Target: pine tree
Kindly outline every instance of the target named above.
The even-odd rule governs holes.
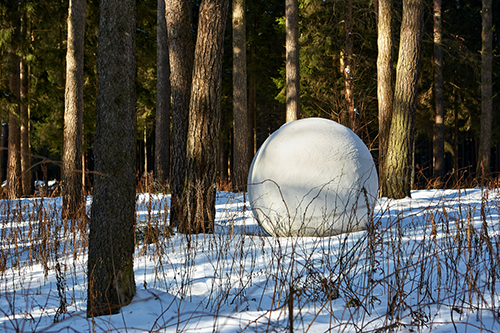
[[[246,191],[246,186],[251,158],[249,146],[251,142],[251,124],[248,119],[247,89],[246,50],[246,25],[245,4],[245,0],[233,0],[233,13],[232,17],[233,35],[233,129],[234,133],[233,140],[233,186],[236,191]]]
[[[189,126],[187,152],[187,160],[186,183],[184,190],[185,200],[185,218],[180,221],[178,231],[184,233],[214,233],[214,228],[218,157],[221,114],[222,62],[224,35],[228,11],[229,0],[204,0],[200,7],[192,88],[189,115]]]
[[[382,187],[382,195],[391,198],[403,198],[410,195],[411,187],[411,176],[413,152],[415,116],[417,100],[417,91],[420,66],[420,58],[423,28],[423,0],[403,0],[403,16],[401,25],[400,42],[396,78],[396,83],[393,102],[393,112],[389,137],[387,155],[385,163],[384,175]]]
[[[186,155],[189,109],[191,89],[194,53],[193,48],[191,26],[191,2],[182,0],[171,0],[166,2],[168,40],[170,68],[170,80],[172,96],[172,160],[170,180],[170,186],[172,191],[170,217],[170,226],[176,226],[181,222],[179,218],[182,208],[181,198],[184,187],[186,172]]]
[[[437,182],[436,184],[440,187],[440,184],[443,179],[445,171],[444,148],[445,139],[444,132],[444,125],[443,74],[442,38],[441,5],[441,0],[434,0],[434,84],[435,108],[434,148],[433,153],[433,175]]]
[[[98,55],[97,66],[99,83],[96,101],[96,126],[94,147],[95,175],[90,227],[88,263],[88,289],[87,316],[109,315],[118,312],[122,306],[129,304],[136,292],[133,267],[136,182],[135,177],[135,121],[136,99],[135,82],[136,64],[135,35],[136,31],[135,0],[114,1],[100,0],[100,17],[98,35]]]
[[[286,32],[286,120],[287,122],[299,119],[300,117],[300,73],[299,50],[299,23],[298,0],[285,0]]]
[[[155,142],[155,174],[156,178],[162,185],[169,181],[170,171],[170,75],[166,17],[165,0],[157,0],[157,92]]]
[[[492,19],[492,0],[482,0],[482,32],[481,69],[481,126],[478,155],[477,174],[476,176],[479,182],[484,185],[485,181],[490,177],[490,163],[491,147],[492,125],[492,44],[493,40]]]
[[[379,184],[382,185],[383,181],[386,155],[391,122],[392,118],[393,97],[392,82],[392,44],[391,20],[392,0],[379,0],[378,5],[378,18],[377,22],[378,40],[377,75],[378,120],[379,124],[378,132],[379,148],[378,162],[379,168]]]
[[[354,59],[352,41],[353,18],[352,7],[352,0],[345,0],[345,7],[344,29],[345,39],[345,48],[343,54],[343,71],[345,91],[345,103],[346,125],[355,132],[357,132],[356,123],[356,112],[354,102]]]
[[[69,4],[68,25],[68,32],[66,64],[65,106],[64,123],[64,144],[62,160],[63,202],[64,215],[69,218],[76,218],[83,205],[82,184],[82,157],[83,135],[83,99],[84,77],[84,50],[85,22],[86,0],[70,0]]]
[[[20,20],[20,13],[18,7],[11,15],[11,25],[14,31],[12,35],[10,58],[11,65],[9,79],[9,86],[13,101],[9,108],[9,123],[8,146],[7,177],[7,197],[11,199],[20,197],[22,192],[21,176],[22,178],[21,169],[20,138],[20,120],[19,116],[20,112],[20,58],[18,54],[18,49],[21,41]]]

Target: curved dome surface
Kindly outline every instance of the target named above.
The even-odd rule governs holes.
[[[248,180],[248,194],[253,213],[263,227],[270,235],[283,237],[292,236],[331,236],[336,234],[361,230],[366,226],[377,196],[378,186],[378,178],[374,162],[368,148],[356,134],[346,127],[333,121],[321,118],[307,118],[287,123],[271,135],[259,149],[251,164]]]

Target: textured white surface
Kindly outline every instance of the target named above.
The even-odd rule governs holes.
[[[378,181],[376,169],[371,155],[368,149],[358,136],[346,127],[330,120],[319,118],[306,118],[285,124],[265,141],[253,159],[248,178],[248,190],[249,200],[254,214],[266,231],[273,236],[329,236],[341,233],[361,230],[365,227],[377,197]]]

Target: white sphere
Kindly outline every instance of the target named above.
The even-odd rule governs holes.
[[[330,120],[319,118],[307,118],[287,123],[271,135],[259,149],[251,164],[248,180],[248,194],[253,213],[263,227],[270,235],[282,237],[295,236],[329,236],[363,229],[367,223],[378,193],[378,177],[372,157],[367,147],[357,135],[346,127]]]

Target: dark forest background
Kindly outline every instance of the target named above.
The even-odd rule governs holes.
[[[20,7],[25,29],[21,43],[14,33],[11,21],[14,3],[2,1],[0,7],[0,114],[2,129],[1,180],[6,180],[9,107],[20,102],[8,86],[11,74],[10,55],[15,49],[28,68],[27,93],[22,102],[29,109],[29,140],[31,149],[32,181],[46,179],[60,179],[63,142],[67,21],[69,1],[24,1]],[[481,2],[469,0],[442,0],[444,101],[445,117],[445,165],[450,187],[458,179],[462,181],[475,177],[480,132],[481,98]],[[339,121],[345,106],[342,54],[345,44],[345,2],[337,0],[300,0],[299,5],[301,92],[301,117],[319,116]],[[285,123],[285,1],[247,1],[246,12],[248,100],[254,107],[252,122],[255,152],[267,137]],[[377,59],[377,2],[352,0],[352,42],[354,65],[354,104],[359,116],[356,131],[369,148],[377,163],[378,151]],[[156,101],[156,39],[157,1],[136,1],[137,20],[136,41],[137,62],[136,165],[137,175],[141,176],[154,170],[154,156]],[[432,181],[434,119],[433,72],[433,28],[432,1],[425,1],[424,31],[422,47],[418,102],[415,121],[414,188],[426,188]],[[86,171],[93,171],[93,147],[95,124],[95,102],[97,90],[97,34],[99,15],[99,1],[88,0],[86,9],[84,87],[84,166]],[[222,183],[230,182],[232,162],[232,26],[227,23],[223,64],[221,140],[219,177]],[[495,27],[500,25],[500,2],[493,0],[493,113],[491,151],[491,170],[494,175],[500,173],[500,138],[498,90],[500,75],[500,39]],[[393,1],[393,19],[394,59],[397,57],[402,8],[401,2]],[[193,40],[196,36],[198,1],[193,1],[192,14]],[[86,186],[91,187],[93,174],[88,172]]]

